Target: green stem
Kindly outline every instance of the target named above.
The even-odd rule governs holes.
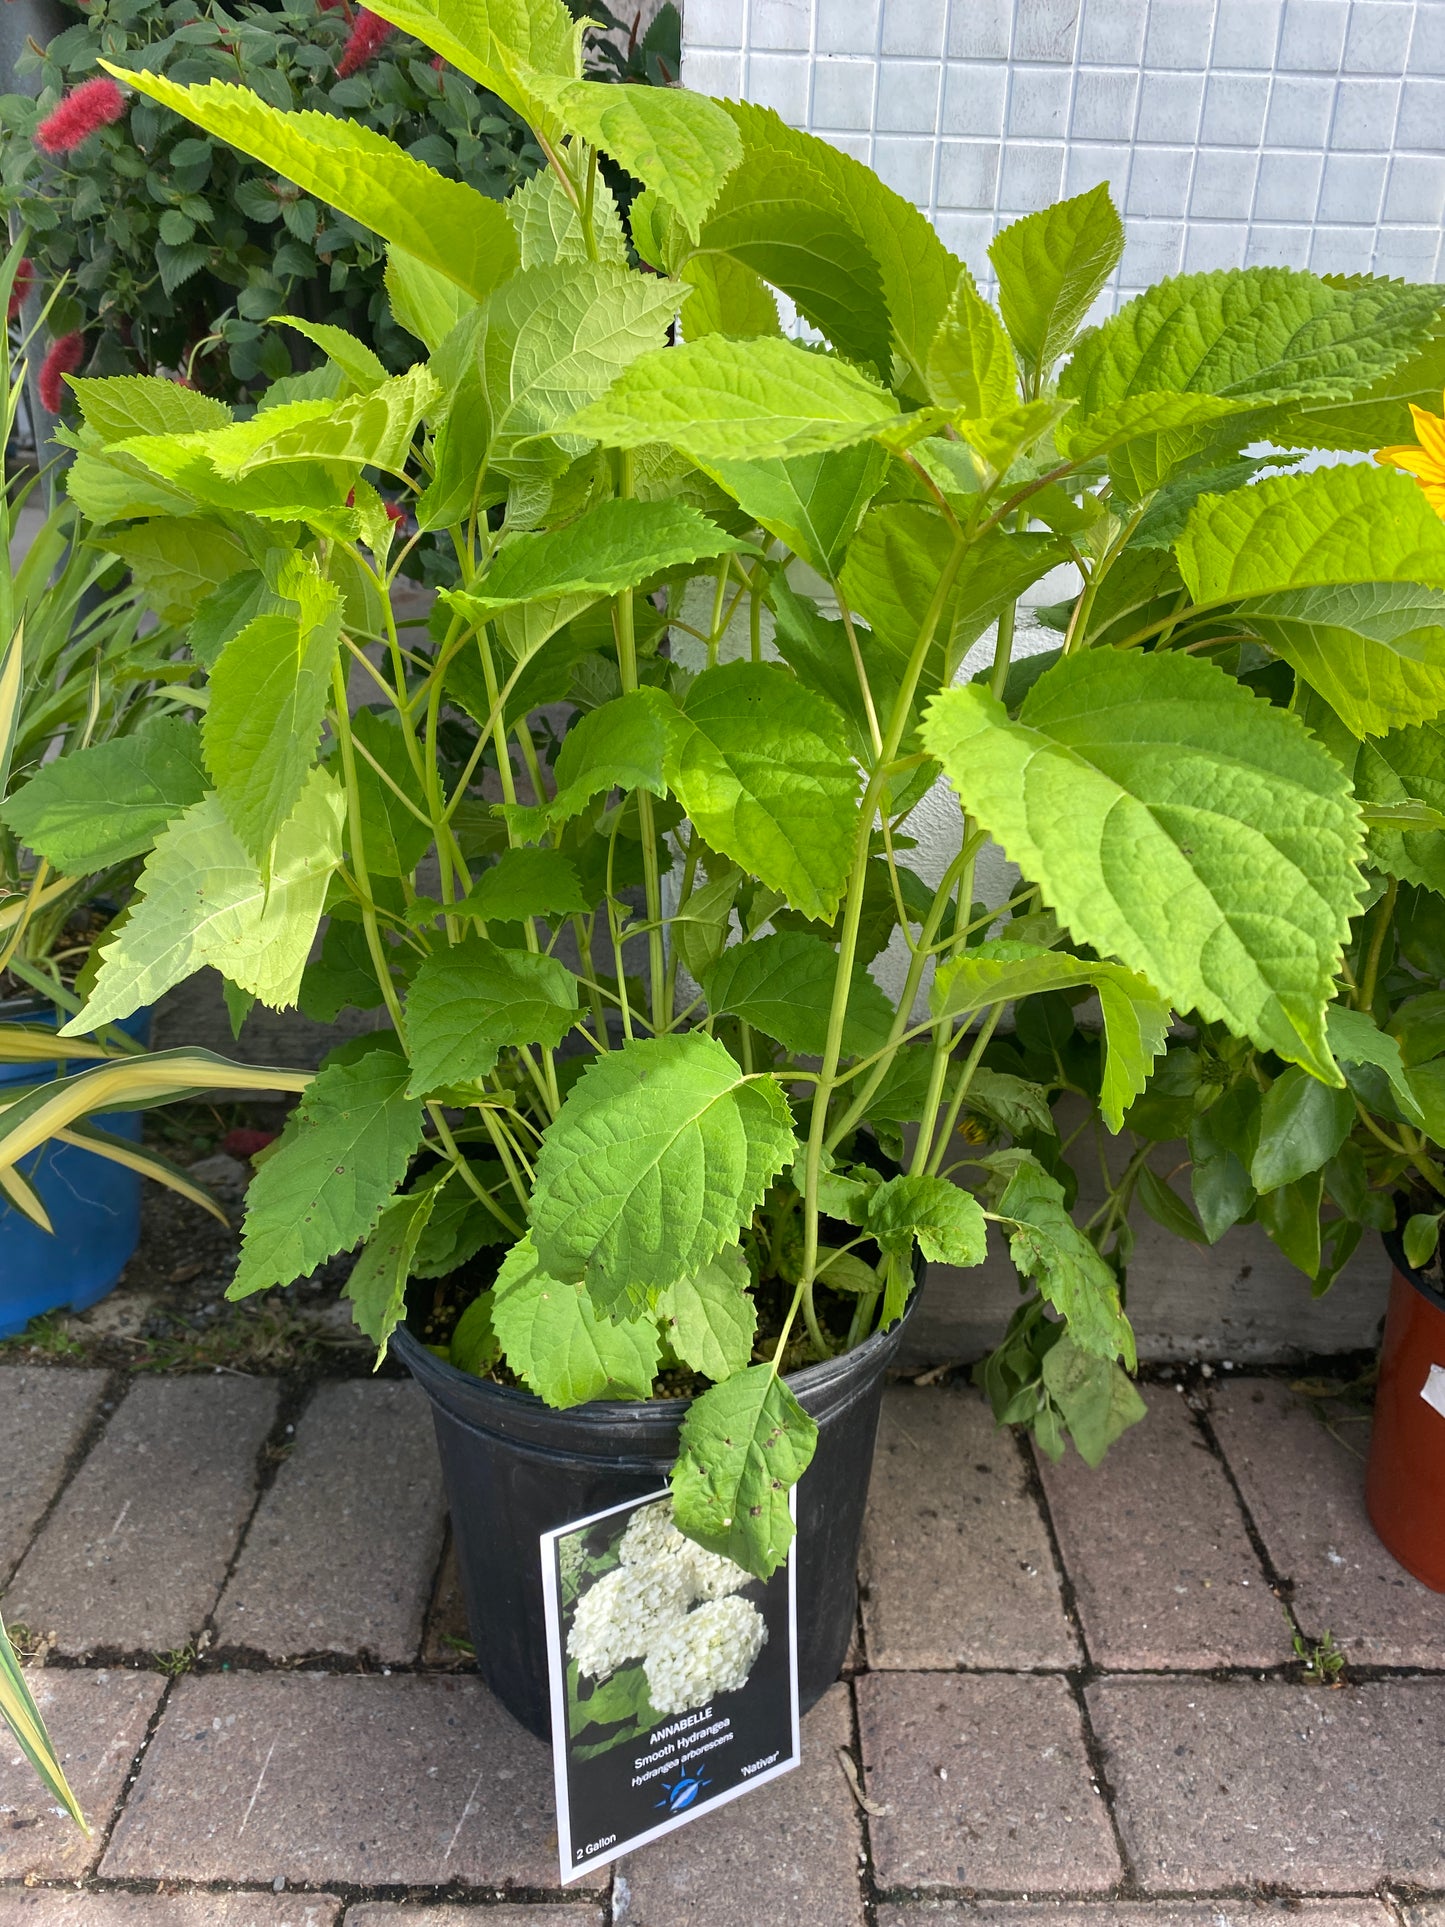
[[[356,760],[351,730],[345,673],[339,656],[332,670],[334,712],[333,723],[340,751],[345,787],[352,869],[359,887],[363,926],[369,954],[386,1007],[399,1036],[405,1036],[403,1017],[377,919],[365,853]]]
[[[636,793],[641,838],[648,931],[651,1021],[654,1035],[662,1035],[670,1023],[668,984],[662,926],[661,882],[657,857],[655,821],[652,796],[640,788]],[[634,693],[639,687],[636,650],[634,592],[629,588],[619,593],[614,602],[614,620],[622,693]],[[622,452],[619,464],[619,495],[625,498],[632,495],[632,460],[630,452]]]

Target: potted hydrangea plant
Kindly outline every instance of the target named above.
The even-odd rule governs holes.
[[[581,79],[578,31],[556,0],[510,10],[388,0],[376,10],[509,102],[549,164],[502,206],[347,121],[280,110],[238,86],[122,78],[385,238],[393,315],[419,342],[413,366],[392,378],[355,337],[311,327],[337,375],[329,396],[279,401],[246,421],[170,383],[81,381],[72,494],[144,552],[182,544],[196,599],[188,643],[208,682],[196,738],[209,788],[162,827],[77,1026],[110,1021],[206,963],[222,970],[238,1020],[253,1000],[384,1011],[384,1028],[331,1054],[251,1185],[235,1296],[269,1288],[360,1245],[347,1290],[364,1331],[407,1361],[432,1394],[481,1666],[524,1721],[546,1724],[537,1532],[654,1487],[670,1466],[675,1528],[691,1543],[761,1577],[798,1541],[803,1700],[818,1696],[843,1659],[879,1386],[924,1259],[977,1264],[992,1226],[1028,1283],[989,1382],[1002,1416],[1095,1458],[1140,1413],[1118,1249],[1078,1228],[1049,1098],[1081,1089],[1115,1131],[1144,1092],[1178,1010],[1336,1092],[1345,1084],[1325,1016],[1363,892],[1364,820],[1345,767],[1267,680],[1241,675],[1234,627],[1244,609],[1280,660],[1314,663],[1327,625],[1364,678],[1419,703],[1412,639],[1445,588],[1445,530],[1407,479],[1370,463],[1259,478],[1250,445],[1373,447],[1426,377],[1440,291],[1270,269],[1178,278],[1080,334],[1123,244],[1104,189],[1018,221],[993,243],[997,310],[919,214],[862,166],[758,108]],[[102,1066],[0,1114],[0,1161],[94,1106],[265,1073],[191,1053]],[[1013,660],[1017,598],[1061,560],[1085,583],[1052,655]],[[939,782],[956,799],[957,849],[934,887],[908,865],[910,814]],[[390,590],[418,544],[441,543],[454,577],[426,622],[399,621]],[[1021,872],[1004,904],[976,900],[977,859],[992,837]],[[623,231],[601,156],[641,184]],[[1053,1040],[1038,1076],[1013,1038]],[[891,941],[903,964],[888,994],[877,961]],[[818,338],[783,332],[782,293]]]

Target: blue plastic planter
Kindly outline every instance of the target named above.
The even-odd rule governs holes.
[[[49,1235],[8,1204],[0,1202],[0,1339],[18,1334],[37,1315],[63,1306],[80,1311],[99,1301],[114,1287],[139,1240],[142,1177],[86,1149],[51,1143],[21,1160],[20,1169],[38,1192],[56,1229]],[[0,1087],[44,1081],[62,1067],[0,1064]],[[0,1010],[0,1021],[53,1026],[54,1010],[12,1003]],[[117,1113],[99,1120],[100,1126],[115,1135],[140,1141],[141,1113]],[[145,1008],[117,1026],[142,1043],[149,1038],[151,1011]]]

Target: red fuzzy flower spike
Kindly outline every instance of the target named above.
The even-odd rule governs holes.
[[[66,95],[36,129],[35,142],[48,155],[70,152],[103,127],[119,120],[127,110],[125,96],[115,81],[105,76],[98,76],[83,83]]]
[[[23,257],[17,267],[8,304],[7,319],[13,321],[19,315],[22,304],[34,287],[36,279],[34,265],[30,257]]]
[[[53,415],[61,415],[65,398],[64,376],[75,371],[82,361],[84,349],[83,334],[77,331],[65,335],[54,340],[43,361],[38,378],[39,397],[44,408]]]
[[[337,65],[338,77],[348,77],[367,65],[394,32],[393,26],[376,15],[364,9],[358,13]]]

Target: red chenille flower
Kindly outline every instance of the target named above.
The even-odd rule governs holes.
[[[101,128],[119,120],[126,111],[125,96],[115,81],[104,75],[86,81],[66,95],[36,129],[35,142],[45,153],[58,154],[73,150]]]
[[[75,371],[83,359],[84,341],[82,333],[75,331],[60,337],[53,341],[43,361],[38,378],[39,397],[44,408],[53,415],[61,415],[65,398],[64,376]]]
[[[23,302],[34,287],[36,279],[34,265],[30,257],[23,257],[17,267],[8,304],[7,319],[12,321],[18,316]]]
[[[374,14],[363,9],[358,13],[337,65],[338,77],[345,78],[355,73],[368,64],[394,32],[392,25]]]

